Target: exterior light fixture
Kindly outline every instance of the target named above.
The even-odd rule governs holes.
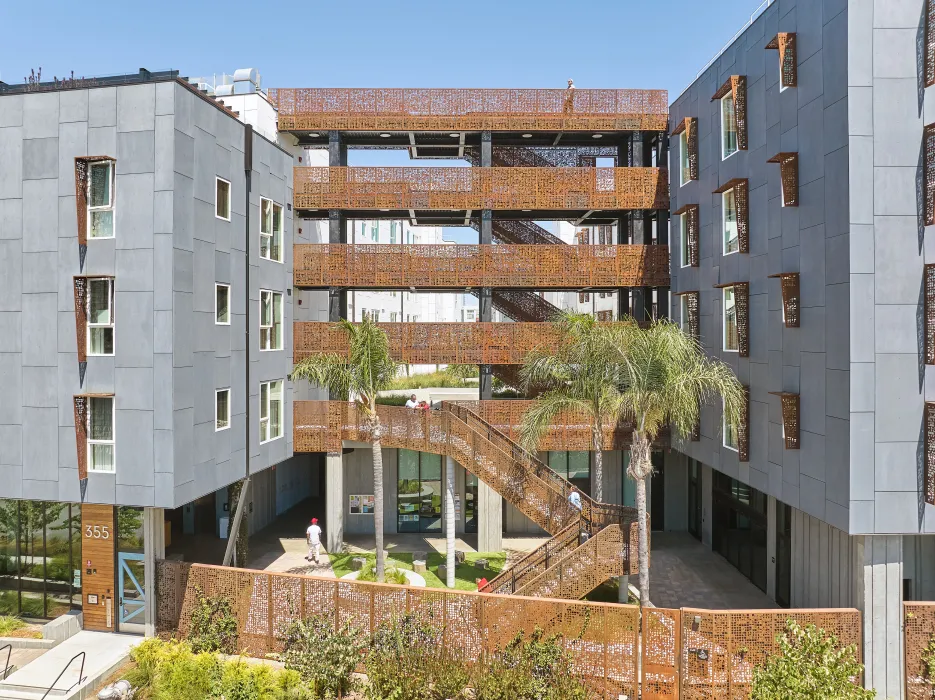
[[[521,211],[526,212],[531,212],[531,209],[524,209]]]
[[[388,133],[381,133],[380,136],[382,138],[388,138],[392,135]]]
[[[312,138],[316,138],[320,135],[317,133],[309,133],[308,136]]]
[[[593,134],[592,137],[594,139],[598,139],[602,138],[602,134]]]
[[[387,209],[380,209],[381,212],[388,212],[391,210]]]
[[[532,134],[530,133],[525,133],[521,135],[524,138],[532,138]]]
[[[458,133],[452,133],[451,132],[450,137],[455,138],[457,138],[461,135]]]

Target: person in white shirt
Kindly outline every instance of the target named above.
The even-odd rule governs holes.
[[[582,506],[580,494],[576,488],[572,485],[571,490],[568,496],[568,500],[569,504],[580,512],[582,510]]]
[[[418,408],[418,402],[416,396],[416,394],[412,394],[410,398],[407,401],[405,405],[406,408]]]
[[[306,534],[309,551],[306,560],[310,561],[314,560],[317,565],[319,562],[319,556],[320,550],[322,529],[318,524],[318,518],[312,518],[310,526],[307,529]]]

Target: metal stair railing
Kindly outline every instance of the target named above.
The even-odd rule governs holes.
[[[8,676],[11,666],[10,660],[11,660],[12,647],[12,643],[7,643],[0,647],[0,654],[3,650],[7,650],[7,656],[6,663],[3,670],[0,674],[0,679],[5,680]]]
[[[502,594],[512,594],[516,589],[521,587],[562,559],[569,553],[579,546],[581,534],[580,519],[534,550],[492,579],[480,590],[487,593]]]
[[[63,691],[67,693],[87,679],[83,675],[86,658],[86,651],[81,651],[70,659],[42,697],[41,700],[46,700],[46,698],[64,674],[71,666],[75,659],[82,657],[81,667],[80,667],[78,680],[68,688]]]

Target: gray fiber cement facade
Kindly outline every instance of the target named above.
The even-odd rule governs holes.
[[[291,383],[287,378],[292,368],[292,155],[252,131],[211,100],[175,80],[166,80],[114,86],[0,95],[0,383],[5,389],[0,408],[0,498],[80,501],[73,396],[93,392],[115,396],[115,472],[89,474],[86,502],[174,508],[229,484],[245,475],[245,408],[250,398],[250,471],[255,472],[292,458]],[[88,239],[84,268],[80,267],[76,205],[75,157],[108,156],[115,159],[114,239]],[[83,385],[78,371],[74,276],[114,276],[114,356],[88,356]],[[259,440],[259,382],[283,379],[283,437],[263,444]],[[284,206],[283,263],[259,257],[259,209],[262,196]],[[259,289],[283,293],[283,348],[259,352]],[[231,429],[215,431],[215,389],[231,387]],[[215,282],[231,284],[230,325],[215,324]],[[215,177],[231,182],[231,221],[215,216]],[[246,137],[252,138],[251,191],[247,202],[244,153]],[[245,228],[249,219],[250,311],[247,315]],[[251,374],[249,392],[244,380],[247,362]],[[245,329],[248,317],[251,328],[248,350]]]

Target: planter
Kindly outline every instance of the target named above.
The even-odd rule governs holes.
[[[426,580],[420,575],[410,570],[400,569],[401,572],[406,576],[408,585],[416,587],[426,587]],[[341,577],[342,580],[355,580],[359,577],[360,573],[359,571],[354,571]]]

